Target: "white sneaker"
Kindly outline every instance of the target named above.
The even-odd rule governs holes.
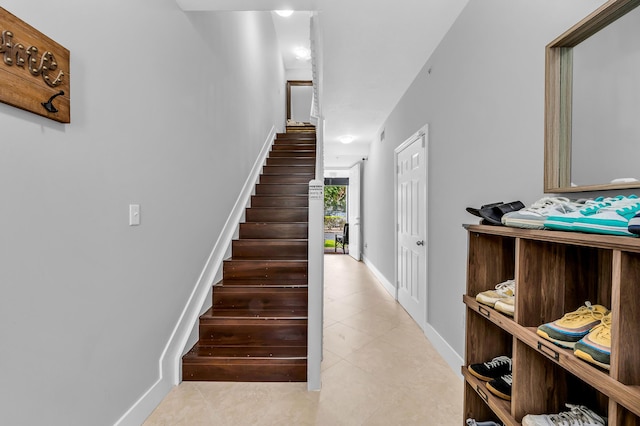
[[[628,197],[624,197],[599,210],[598,213],[576,219],[573,225],[574,231],[612,235],[629,236],[636,236],[628,231],[629,222],[640,210],[640,200],[635,194]]]
[[[606,419],[598,415],[587,407],[578,405],[566,404],[570,411],[555,414],[527,415],[522,418],[522,426],[606,426]]]
[[[492,421],[483,421],[479,422],[474,419],[468,418],[466,421],[466,425],[469,426],[501,426],[500,424]]]
[[[515,295],[515,280],[511,279],[496,285],[494,290],[488,290],[480,293],[476,295],[476,300],[480,303],[493,307],[497,301],[507,297],[511,297]]]
[[[618,196],[616,197],[599,197],[593,200],[590,199],[584,200],[584,204],[580,208],[580,209],[566,214],[554,215],[548,216],[544,223],[544,227],[547,229],[569,231],[574,231],[573,225],[578,219],[593,215],[599,212],[603,208],[611,206],[611,204],[625,198],[622,196]]]
[[[582,205],[563,197],[544,197],[531,205],[521,210],[507,213],[502,216],[502,221],[503,225],[513,227],[531,229],[543,229],[547,217],[554,215],[566,214],[578,210]]]

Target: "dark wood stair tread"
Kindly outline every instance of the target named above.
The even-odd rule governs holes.
[[[291,239],[304,238],[308,237],[308,222],[299,222],[295,223],[285,222],[278,223],[278,222],[267,223],[263,222],[246,222],[240,224],[239,231],[239,238],[244,239],[248,238],[253,239]]]
[[[283,310],[274,310],[270,316],[260,317],[256,317],[250,310],[238,309],[235,315],[231,316],[220,316],[216,313],[219,309],[212,306],[204,313],[199,317],[202,322],[219,322],[230,323],[241,322],[242,324],[261,325],[272,325],[278,323],[283,323],[296,324],[302,322],[300,321],[306,322],[307,318],[306,311],[301,316],[301,312],[297,311]]]
[[[250,207],[246,209],[245,216],[245,223],[253,222],[256,223],[303,223],[308,221],[308,207]]]
[[[307,366],[306,347],[296,347],[276,346],[267,348],[255,347],[233,347],[197,346],[182,357],[182,378],[186,381],[225,381],[248,382],[304,382],[307,378],[306,370]]]
[[[300,287],[307,288],[308,284],[307,280],[293,279],[282,279],[278,280],[262,279],[252,279],[248,280],[236,279],[232,280],[224,279],[217,283],[215,287],[220,286],[247,287],[272,287],[295,288]]]
[[[232,241],[232,257],[240,259],[261,259],[265,260],[272,259],[306,259],[308,255],[308,239],[239,239]]]
[[[297,319],[307,319],[307,309],[274,309],[262,310],[240,309],[223,309],[216,307],[204,319],[217,318],[223,318],[243,320],[244,319],[258,319],[266,321],[290,320]]]
[[[183,359],[192,362],[208,362],[208,358],[215,358],[220,359],[227,358],[231,359],[242,358],[248,358],[248,360],[265,359],[271,359],[306,360],[307,356],[307,348],[296,346],[283,346],[261,347],[243,346],[239,347],[219,346],[204,346],[194,346],[188,353],[184,355]]]
[[[288,194],[284,195],[272,194],[265,194],[261,195],[253,195],[250,202],[252,207],[275,207],[279,206],[281,207],[285,206],[296,207],[308,207],[308,194]]]

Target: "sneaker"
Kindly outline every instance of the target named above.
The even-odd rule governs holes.
[[[578,210],[564,214],[552,215],[547,218],[544,223],[544,228],[547,229],[567,231],[572,231],[574,230],[573,226],[577,219],[592,215],[598,213],[602,208],[610,206],[614,202],[624,198],[622,195],[614,198],[608,197],[610,198],[599,197],[593,200],[588,199],[583,201],[582,207]]]
[[[603,317],[600,324],[596,326],[583,338],[575,344],[574,353],[577,357],[591,363],[608,370],[610,369],[611,337],[611,324],[612,320],[611,311]]]
[[[629,220],[628,231],[633,234],[640,235],[640,213],[637,213],[634,217]]]
[[[494,306],[494,309],[500,312],[509,316],[514,316],[515,306],[515,295],[510,297],[506,297],[497,301]]]
[[[600,323],[609,310],[601,305],[592,305],[588,301],[576,311],[565,314],[561,319],[539,326],[537,330],[538,335],[562,347],[573,349],[576,343],[588,334],[591,329]]]
[[[587,407],[578,405],[566,404],[570,411],[562,412],[557,414],[525,415],[522,420],[522,426],[606,426],[607,419],[598,415]]]
[[[511,279],[498,284],[497,284],[493,290],[488,290],[480,293],[476,295],[476,300],[480,303],[493,307],[498,300],[508,297],[511,297],[515,295],[515,280]]]
[[[467,367],[470,373],[481,380],[488,381],[498,378],[503,375],[511,373],[512,361],[508,356],[498,356],[488,362],[476,364],[472,364]]]
[[[500,424],[492,421],[483,421],[479,422],[474,419],[468,418],[466,421],[466,426],[501,426]]]
[[[507,226],[520,228],[533,229],[544,229],[544,223],[549,216],[569,213],[578,210],[580,205],[575,203],[564,197],[544,197],[531,205],[518,211],[507,213],[502,216],[502,223]]]
[[[573,229],[576,231],[601,234],[625,236],[636,236],[628,230],[630,219],[640,212],[640,200],[636,195],[631,195],[614,202],[610,205],[599,210],[598,213],[585,217],[577,218],[573,225]]]
[[[486,386],[490,392],[499,397],[506,400],[511,400],[512,380],[512,374],[510,373],[490,381],[486,383]]]

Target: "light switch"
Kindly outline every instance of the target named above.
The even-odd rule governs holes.
[[[129,225],[131,226],[135,226],[140,225],[140,205],[138,204],[130,204],[129,207]]]

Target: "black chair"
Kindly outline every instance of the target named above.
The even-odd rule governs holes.
[[[336,234],[335,236],[335,240],[334,251],[337,252],[337,249],[340,244],[341,247],[344,254],[345,252],[345,246],[348,246],[349,242],[349,224],[345,223],[342,234]]]

